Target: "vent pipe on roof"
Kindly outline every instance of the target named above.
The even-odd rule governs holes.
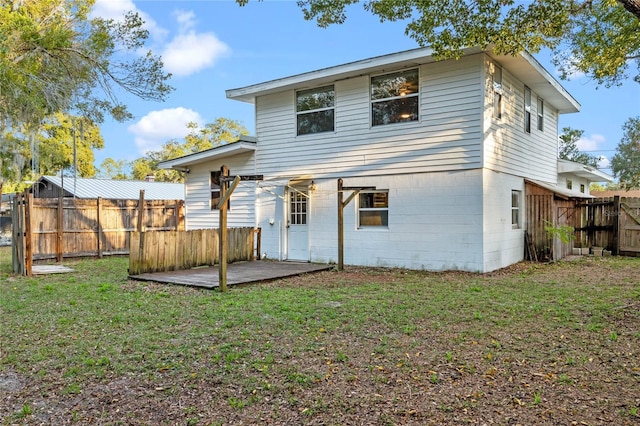
[[[150,174],[146,176],[145,179],[146,182],[154,182],[155,180],[155,176],[152,174]]]

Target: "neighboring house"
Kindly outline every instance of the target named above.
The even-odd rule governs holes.
[[[180,183],[155,182],[150,180],[144,181],[135,181],[68,177],[52,176],[42,176],[30,189],[36,198],[59,198],[61,191],[64,197],[72,197],[83,199],[101,198],[106,199],[139,199],[141,190],[145,190],[144,195],[145,200],[184,200],[184,185]]]
[[[186,229],[218,227],[219,172],[222,165],[228,166],[231,175],[264,174],[261,182],[242,182],[232,196],[228,226],[253,226],[262,228],[261,249],[268,258],[334,263],[338,255],[338,220],[337,181],[342,177],[344,187],[364,188],[344,207],[344,258],[345,264],[435,270],[493,271],[524,259],[524,231],[527,227],[524,192],[526,179],[556,185],[563,166],[557,166],[558,115],[577,112],[580,104],[530,55],[502,56],[477,48],[466,49],[459,60],[436,61],[427,47],[359,61],[226,91],[228,98],[255,104],[256,137],[164,162],[159,167],[186,171]],[[344,190],[345,201],[354,191]]]
[[[596,182],[613,182],[613,177],[601,171],[594,167],[571,161],[562,159],[557,159],[558,174],[557,183],[542,182],[534,180],[529,181],[551,191],[561,196],[569,198],[596,198],[590,192],[590,184]]]
[[[592,191],[592,195],[599,198],[612,197],[618,196],[623,197],[629,197],[640,198],[640,190],[628,190],[621,189],[617,190],[612,190]]]

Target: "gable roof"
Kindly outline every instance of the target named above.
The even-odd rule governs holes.
[[[163,169],[171,169],[180,170],[188,172],[188,167],[200,163],[214,159],[218,159],[243,153],[256,151],[257,145],[256,138],[244,135],[240,137],[237,141],[187,155],[170,160],[166,160],[158,163],[158,168]]]
[[[64,185],[64,190],[77,198],[82,198],[87,199],[100,197],[106,199],[139,199],[141,189],[145,191],[144,198],[147,200],[173,200],[175,199],[184,200],[184,183],[178,183],[118,180],[104,179],[82,178],[65,177],[63,182],[60,176],[42,176],[34,185],[38,185],[38,182],[48,182],[60,188]]]
[[[395,71],[401,68],[436,62],[431,48],[420,48],[411,50],[375,57],[282,78],[239,88],[226,90],[227,98],[255,104],[256,97],[287,90],[294,90],[326,84],[339,80],[351,78],[367,74],[389,71]],[[494,54],[491,48],[485,49],[477,47],[462,50],[464,56],[485,53],[517,78],[524,83],[562,113],[579,112],[580,105],[542,65],[532,56],[523,52],[516,56],[500,55]]]

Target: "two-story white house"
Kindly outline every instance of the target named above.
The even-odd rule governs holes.
[[[435,270],[493,271],[524,259],[525,199],[525,179],[556,184],[558,179],[557,147],[559,114],[578,112],[579,104],[531,55],[501,56],[479,48],[466,49],[459,60],[435,61],[429,48],[421,48],[322,69],[226,91],[228,98],[255,104],[256,135],[237,142],[161,163],[161,167],[186,171],[186,229],[218,227],[219,170],[224,163],[233,175],[262,174],[263,182],[242,182],[231,199],[228,226],[253,226],[262,228],[261,251],[269,258],[329,263],[338,261],[338,178],[346,188],[362,188],[352,199],[353,190],[344,189],[344,229],[344,264]]]

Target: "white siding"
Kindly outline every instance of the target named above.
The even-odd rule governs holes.
[[[414,269],[483,271],[482,171],[478,169],[469,171],[427,173],[378,177],[350,178],[344,180],[344,186],[372,186],[389,191],[389,226],[385,228],[369,228],[357,229],[357,198],[345,207],[344,258],[346,264],[389,267],[404,267]],[[335,179],[315,180],[317,189],[310,193],[310,257],[312,262],[329,263],[337,262],[337,184]],[[258,220],[263,229],[263,250],[269,258],[278,258],[286,245],[286,231],[281,225],[283,218],[282,201],[273,195],[260,194],[266,201],[261,203]],[[275,218],[274,225],[268,225],[269,218]]]
[[[503,99],[502,118],[498,120],[492,118],[493,98],[492,81],[490,71],[490,62],[487,58],[485,62],[485,91],[484,126],[485,130],[484,153],[484,166],[492,170],[549,182],[555,182],[557,177],[558,112],[546,101],[544,105],[544,131],[539,131],[537,127],[537,100],[538,94],[532,91],[531,120],[531,133],[524,132],[524,83],[514,78],[506,68],[502,72]]]
[[[495,172],[485,169],[483,173],[483,179],[484,195],[483,199],[484,221],[484,254],[483,271],[490,271],[499,269],[520,261],[524,259],[524,231],[526,227],[525,216],[524,178]],[[520,228],[516,229],[512,228],[511,203],[512,190],[520,191]]]
[[[482,106],[483,102],[482,55],[474,55],[459,60],[428,64],[420,67],[420,121],[370,127],[369,75],[336,82],[335,132],[296,137],[294,102],[295,93],[291,91],[260,97],[256,100],[256,124],[259,147],[257,155],[257,168],[269,177],[293,177],[310,174],[315,177],[372,176],[433,171],[463,170],[481,167],[482,149]]]
[[[203,163],[190,166],[190,172],[186,176],[186,192],[185,196],[186,216],[186,230],[209,228],[219,228],[219,216],[217,210],[212,210],[210,206],[210,172],[220,170],[221,165],[226,165],[230,170],[230,174],[234,175],[241,174],[256,174],[255,170],[254,153],[248,153],[225,158],[214,162]],[[255,202],[256,182],[241,182],[233,193],[231,200],[231,208],[228,213],[228,227],[255,227]]]

